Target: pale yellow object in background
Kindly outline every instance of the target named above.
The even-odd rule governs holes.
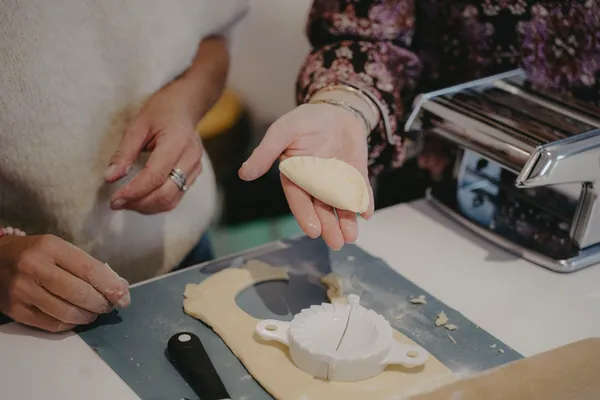
[[[333,399],[356,400],[392,400],[434,389],[457,379],[448,368],[431,356],[423,368],[406,369],[399,366],[391,366],[378,376],[358,382],[336,382],[317,379],[295,366],[289,357],[287,347],[275,342],[265,342],[254,332],[259,320],[247,314],[236,303],[236,296],[246,288],[262,282],[289,279],[286,269],[281,267],[273,267],[260,261],[250,260],[241,268],[227,268],[207,278],[199,284],[188,284],[185,288],[184,310],[188,314],[206,323],[218,334],[253,377],[270,395],[279,400],[329,400]],[[327,293],[335,297],[343,295],[339,279],[331,275],[323,281],[335,287]],[[415,344],[409,339],[394,329],[394,338],[404,343]]]
[[[294,156],[286,159],[280,163],[279,169],[287,178],[315,198],[337,209],[351,211],[357,213],[364,213],[368,209],[370,200],[369,191],[365,179],[358,170],[346,162],[333,158],[322,158],[310,156]]]

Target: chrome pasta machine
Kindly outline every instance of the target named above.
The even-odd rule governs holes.
[[[426,135],[436,135],[452,149],[450,170],[444,179],[429,190],[427,198],[447,215],[487,239],[529,261],[557,272],[573,272],[600,262],[600,108],[593,104],[565,97],[552,92],[533,88],[520,69],[418,96],[405,126],[407,132],[421,131]]]

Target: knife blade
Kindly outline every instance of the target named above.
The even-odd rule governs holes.
[[[199,337],[190,332],[179,332],[170,338],[167,345],[167,353],[170,362],[193,390],[203,400],[230,400],[230,397],[207,353]]]

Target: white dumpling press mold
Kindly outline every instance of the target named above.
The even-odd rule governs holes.
[[[388,365],[401,365],[408,368],[424,365],[430,354],[420,346],[403,344],[393,338],[393,329],[385,318],[372,310],[362,307],[359,303],[359,297],[355,295],[347,295],[347,304],[335,303],[323,303],[303,310],[295,316],[291,322],[275,320],[262,320],[257,324],[256,331],[261,338],[279,342],[289,347],[290,357],[296,366],[311,375],[325,380],[340,381],[358,381],[373,377],[384,371]]]

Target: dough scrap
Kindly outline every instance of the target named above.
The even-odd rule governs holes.
[[[447,324],[444,326],[447,330],[452,331],[453,331],[457,329],[457,326],[453,324]]]
[[[358,170],[346,162],[333,158],[322,158],[310,156],[294,156],[286,159],[279,164],[279,170],[286,177],[315,198],[337,209],[351,211],[357,213],[364,213],[368,209],[370,201],[369,190],[364,177]]]
[[[410,303],[415,304],[420,304],[424,305],[427,304],[426,298],[425,295],[418,295],[420,296],[416,297],[410,299]]]
[[[438,327],[445,325],[449,322],[449,320],[445,313],[442,310],[437,316],[437,318],[435,322],[435,325]]]
[[[235,298],[243,290],[260,282],[289,279],[286,268],[274,267],[260,261],[250,260],[242,268],[227,268],[207,278],[199,284],[187,284],[184,293],[184,312],[208,324],[222,339],[250,373],[270,395],[279,400],[325,400],[333,399],[356,400],[398,400],[405,397],[434,389],[457,379],[447,367],[431,356],[422,370],[404,369],[398,366],[389,367],[382,374],[367,380],[356,382],[332,382],[315,379],[295,366],[288,356],[288,348],[278,343],[262,341],[255,333],[255,328],[259,320],[249,315],[237,306]],[[398,331],[394,331],[394,336],[397,340],[410,344],[414,343]],[[333,296],[343,295],[340,284],[336,289],[327,291]],[[339,282],[339,278],[331,274],[327,282]]]

